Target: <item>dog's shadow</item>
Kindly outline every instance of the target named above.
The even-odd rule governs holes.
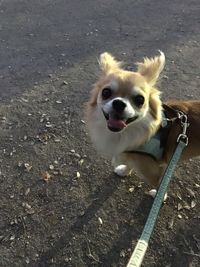
[[[115,191],[118,187],[121,182],[120,178],[114,174],[110,174],[95,191],[90,194],[89,198],[93,200],[89,207],[84,211],[84,216],[79,216],[72,226],[54,243],[53,247],[43,253],[33,266],[47,266],[50,260],[59,254],[70,242],[75,234],[80,234],[84,231],[84,227],[94,218],[97,212],[104,204],[109,197],[113,195]],[[130,247],[133,240],[139,239],[139,233],[142,229],[137,229],[136,225],[132,226],[127,226],[125,231],[120,229],[117,231],[122,233],[119,238],[115,242],[115,244],[106,255],[99,255],[99,263],[95,264],[95,266],[100,266],[104,267],[109,266],[114,263],[119,261],[120,253],[122,249]],[[152,203],[152,201],[149,201],[149,196],[144,194],[142,200],[138,200],[138,203],[133,205],[134,214],[137,219],[136,224],[141,226],[145,223],[146,217],[148,213]],[[62,262],[59,266],[66,266],[66,262]],[[87,266],[91,266],[90,265],[89,261]]]

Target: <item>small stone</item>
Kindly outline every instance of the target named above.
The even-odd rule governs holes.
[[[27,202],[23,202],[22,205],[23,207],[27,209],[31,209],[32,208]]]
[[[20,168],[23,166],[23,162],[19,161],[21,162],[18,162],[17,166]]]
[[[54,170],[54,166],[51,164],[50,163],[49,168],[50,170]]]
[[[30,259],[27,257],[25,261],[27,265],[28,264],[30,263]]]
[[[180,214],[178,214],[178,218],[181,219],[182,219],[182,215]]]
[[[129,190],[130,194],[131,193],[133,192],[135,188],[134,187],[130,187]]]
[[[141,188],[143,183],[140,183],[136,186],[139,188]]]
[[[13,241],[15,239],[15,235],[11,235],[10,240],[11,241]]]
[[[68,82],[67,81],[63,81],[63,85],[68,85]]]
[[[191,208],[194,208],[196,205],[196,203],[193,199],[191,202]]]
[[[81,176],[79,172],[77,172],[76,175],[77,178],[81,178],[79,177]]]
[[[71,121],[69,120],[65,120],[65,124],[67,125],[71,123]]]
[[[73,259],[67,257],[63,260],[67,263],[69,262]]]
[[[56,103],[58,104],[62,104],[62,101],[61,100],[57,100]]]
[[[53,125],[48,123],[48,124],[45,125],[46,128],[52,128],[53,126]]]
[[[30,192],[30,188],[27,188],[24,194],[25,194],[26,197]]]

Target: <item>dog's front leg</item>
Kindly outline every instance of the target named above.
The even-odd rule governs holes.
[[[112,158],[112,165],[114,168],[114,173],[115,173],[120,176],[122,177],[126,176],[130,174],[132,169],[130,167],[127,163],[126,160],[126,158],[123,153],[120,154]]]

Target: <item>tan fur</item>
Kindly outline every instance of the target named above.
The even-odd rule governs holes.
[[[119,166],[126,166],[120,169],[120,175],[128,175],[133,169],[140,176],[146,180],[155,187],[159,185],[160,178],[163,173],[176,145],[176,140],[178,135],[181,131],[181,126],[177,123],[173,124],[167,139],[163,156],[160,160],[155,160],[148,155],[135,153],[129,153],[126,151],[133,151],[139,146],[143,144],[156,133],[161,124],[162,104],[160,97],[160,92],[155,86],[161,72],[165,63],[165,55],[160,51],[160,55],[152,59],[145,58],[142,63],[137,63],[138,68],[137,72],[132,72],[122,69],[121,63],[115,60],[114,57],[107,53],[100,55],[100,66],[102,70],[102,74],[99,80],[94,86],[86,110],[86,120],[90,135],[95,145],[100,152],[112,158],[113,165],[117,173],[119,173]],[[167,103],[169,106],[187,113],[190,126],[188,130],[189,144],[182,155],[182,159],[187,159],[200,154],[200,140],[199,136],[200,124],[200,101],[175,101]],[[121,131],[116,133],[111,131],[107,128],[106,121],[102,111],[111,105],[113,99],[123,99],[128,103],[129,109],[139,116],[137,120],[129,124]],[[140,107],[135,106],[132,100],[133,96],[138,94],[143,95],[145,99],[144,105]],[[106,101],[101,96],[102,90],[107,87],[112,87],[112,97]]]

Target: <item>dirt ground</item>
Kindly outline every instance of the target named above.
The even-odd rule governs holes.
[[[0,267],[20,267],[24,266],[53,267],[125,267],[142,230],[153,201],[146,193],[150,188],[135,176],[122,179],[113,174],[109,162],[97,155],[90,142],[83,119],[83,108],[92,84],[98,75],[97,56],[104,51],[109,51],[126,62],[129,69],[134,67],[133,63],[145,56],[156,55],[159,48],[164,51],[167,59],[166,66],[160,86],[163,92],[163,99],[176,98],[195,99],[200,97],[200,30],[200,0],[151,0],[121,0],[73,1],[55,0],[8,0],[0,2],[0,164]],[[176,170],[168,192],[169,198],[160,213],[143,265],[150,267],[200,267],[200,167],[198,158],[188,162],[180,164]]]

